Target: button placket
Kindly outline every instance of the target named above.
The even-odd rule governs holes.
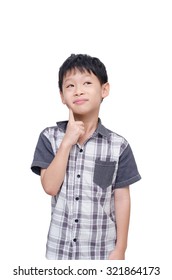
[[[83,149],[80,147],[76,147],[79,148],[77,152],[75,168],[75,173],[74,178],[75,176],[74,188],[74,192],[73,209],[73,239],[72,239],[75,244],[77,242],[77,238],[78,234],[77,231],[79,220],[77,217],[78,216],[78,212],[80,201],[80,192],[81,176],[82,167]]]

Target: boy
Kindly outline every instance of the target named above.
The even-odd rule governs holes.
[[[127,245],[127,241],[130,211],[130,204],[129,185],[137,181],[141,178],[138,172],[136,164],[130,147],[127,141],[122,137],[104,127],[98,117],[101,103],[104,98],[108,96],[109,92],[109,84],[106,69],[103,63],[97,58],[82,54],[76,55],[72,54],[62,65],[59,70],[59,87],[62,102],[69,108],[69,121],[58,122],[56,126],[47,128],[40,134],[31,168],[33,172],[40,175],[42,185],[46,193],[52,196],[52,214],[47,243],[46,258],[51,259],[98,259],[121,260],[125,259],[125,252]]]

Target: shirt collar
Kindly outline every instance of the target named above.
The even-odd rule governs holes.
[[[98,120],[98,124],[97,128],[93,134],[93,137],[99,134],[105,137],[109,137],[110,131],[111,130],[109,130],[102,125],[100,117]]]
[[[99,134],[103,136],[104,137],[109,137],[110,133],[110,130],[109,130],[105,127],[102,125],[101,120],[102,119],[98,118],[98,124],[97,128],[93,134],[92,137],[94,137],[98,135]],[[62,122],[58,122],[56,123],[60,129],[64,132],[66,131],[66,129],[68,121],[60,121]]]

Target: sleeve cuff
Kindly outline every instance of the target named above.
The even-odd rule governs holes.
[[[40,175],[41,169],[46,169],[49,165],[51,163],[47,163],[38,161],[34,161],[32,164],[31,169],[35,174]]]
[[[118,188],[122,188],[130,185],[140,180],[141,178],[140,174],[137,174],[137,175],[127,180],[122,182],[118,182],[118,183],[114,185],[114,189]]]

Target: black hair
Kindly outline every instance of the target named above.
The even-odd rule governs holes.
[[[108,78],[106,68],[105,66],[98,58],[89,56],[90,55],[82,54],[71,54],[64,62],[59,69],[59,79],[58,83],[60,91],[62,92],[62,88],[63,80],[67,72],[72,70],[73,69],[77,69],[82,72],[81,73],[86,71],[90,73],[92,72],[93,74],[97,76],[98,80],[99,80],[101,85],[106,84],[104,83],[108,82]]]

